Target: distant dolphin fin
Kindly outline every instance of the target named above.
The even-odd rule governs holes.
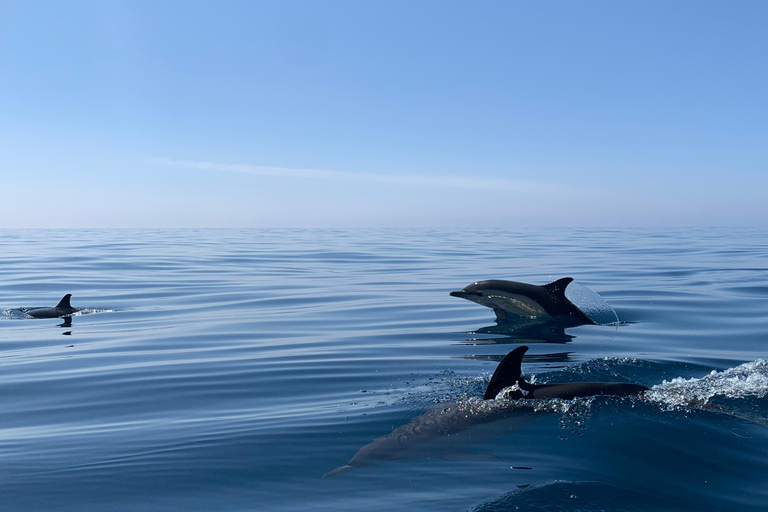
[[[494,399],[501,390],[521,381],[521,364],[524,353],[528,350],[528,346],[519,346],[507,354],[497,367],[484,394],[484,399]]]
[[[568,285],[574,280],[570,277],[565,277],[548,284],[541,286],[546,289],[552,293],[558,296],[564,296],[565,290]]]
[[[70,302],[71,294],[66,294],[60,301],[57,305],[56,308],[71,308]]]

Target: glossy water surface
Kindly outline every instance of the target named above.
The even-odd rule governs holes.
[[[768,229],[546,229],[542,230],[5,230],[0,238],[0,509],[219,510],[504,510],[509,509],[768,510],[768,348]],[[346,463],[358,449],[437,406],[488,407],[478,401],[498,360],[521,342],[530,347],[522,370],[537,382],[589,380],[636,382],[653,389],[643,398],[600,398],[508,405],[504,416],[360,468],[323,479],[324,474]],[[496,278],[543,284],[566,275],[597,292],[614,307],[622,324],[563,329],[496,325],[492,311],[447,294],[479,279]],[[24,308],[54,306],[65,293],[73,293],[72,306],[88,309],[71,321],[25,319]]]

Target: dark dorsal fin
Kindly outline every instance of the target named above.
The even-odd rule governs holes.
[[[70,302],[71,294],[66,294],[60,301],[57,305],[56,308],[71,308]]]
[[[574,280],[570,277],[565,277],[551,283],[541,286],[557,296],[564,296],[565,290],[568,285]]]
[[[501,390],[517,383],[521,376],[521,364],[524,353],[528,350],[528,346],[520,346],[509,352],[499,364],[496,369],[484,394],[484,399],[494,399]]]

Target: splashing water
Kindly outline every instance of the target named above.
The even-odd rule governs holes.
[[[718,396],[734,399],[746,398],[752,396],[763,399],[768,393],[768,361],[758,359],[721,372],[713,371],[704,377],[688,379],[676,378],[654,386],[644,394],[646,399],[666,405],[670,409],[689,406],[701,406],[708,403],[713,397]]]

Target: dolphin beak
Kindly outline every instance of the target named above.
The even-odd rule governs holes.
[[[463,298],[467,298],[469,296],[482,296],[482,292],[469,292],[462,290],[460,291],[453,291],[448,294],[451,296]]]

